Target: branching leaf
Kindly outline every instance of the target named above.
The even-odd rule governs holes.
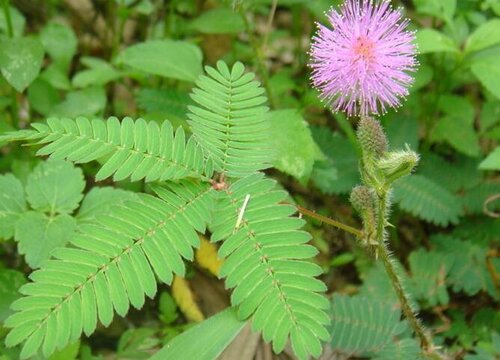
[[[234,183],[227,190],[219,193],[219,197],[211,226],[213,242],[225,239],[219,250],[219,256],[226,258],[220,272],[220,276],[226,278],[226,286],[234,289],[231,298],[232,304],[238,307],[239,317],[244,319],[252,315],[253,330],[262,332],[265,341],[272,341],[274,351],[278,353],[282,351],[289,337],[295,354],[300,359],[306,359],[308,355],[319,356],[322,350],[321,341],[325,341],[330,337],[324,326],[330,322],[325,310],[329,308],[329,303],[320,293],[326,290],[324,284],[313,277],[322,273],[321,268],[307,260],[318,252],[314,247],[306,244],[310,239],[310,235],[299,229],[305,224],[303,220],[289,216],[296,211],[293,206],[279,203],[287,197],[287,193],[276,189],[276,182],[263,178],[263,174],[253,174]]]
[[[269,168],[272,154],[269,144],[269,123],[266,116],[268,108],[262,105],[267,101],[263,89],[258,82],[253,80],[255,76],[253,73],[244,73],[244,66],[237,61],[230,71],[225,62],[219,61],[216,68],[206,67],[207,75],[200,76],[191,95],[197,106],[189,106],[188,120],[194,136],[214,162],[217,170],[224,173],[230,177],[243,177],[258,170]]]

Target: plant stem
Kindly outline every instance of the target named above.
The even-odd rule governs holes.
[[[7,26],[7,30],[9,38],[13,38],[14,35],[12,21],[10,13],[9,4],[9,0],[2,0],[2,4],[3,10],[6,20]]]
[[[363,238],[363,233],[362,231],[350,226],[338,221],[316,213],[301,206],[296,205],[297,210],[301,213],[305,215],[316,219],[322,222],[333,226],[348,232],[354,235],[359,238]]]
[[[376,250],[383,264],[401,305],[403,313],[409,322],[416,335],[420,341],[421,347],[428,356],[433,359],[441,359],[441,356],[435,352],[435,347],[432,341],[425,331],[422,325],[416,316],[412,308],[409,295],[405,291],[400,278],[397,273],[394,264],[391,260],[390,253],[385,241],[385,229],[387,209],[387,190],[382,190],[378,195],[377,231],[376,236],[378,244]]]
[[[256,69],[261,79],[262,84],[266,91],[270,107],[275,109],[276,105],[274,96],[273,96],[269,82],[269,75],[264,65],[264,58],[262,48],[259,46],[258,41],[253,33],[253,30],[248,19],[246,14],[242,10],[241,14],[243,18],[245,26],[245,29],[248,35],[250,44],[254,53]]]
[[[274,18],[277,6],[278,0],[273,0],[272,5],[272,7],[267,20],[266,28],[262,45],[262,51],[264,52],[266,48],[269,36],[269,35]]]
[[[14,36],[13,26],[10,11],[9,4],[9,0],[2,0],[2,6],[7,25],[7,29],[8,37],[12,39]],[[19,128],[18,119],[18,108],[16,90],[11,86],[11,106],[12,126]]]

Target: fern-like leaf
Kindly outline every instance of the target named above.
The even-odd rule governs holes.
[[[437,225],[446,226],[450,223],[454,224],[458,223],[459,216],[463,214],[459,199],[447,190],[431,180],[421,175],[413,175],[398,181],[394,187],[394,200],[398,203],[400,208],[407,211],[416,216]]]
[[[234,289],[231,299],[233,305],[239,307],[238,313],[241,318],[246,318],[253,314],[253,330],[262,331],[265,341],[272,341],[275,352],[282,351],[289,336],[295,353],[301,359],[307,358],[308,354],[319,356],[322,350],[321,340],[327,340],[329,335],[324,326],[329,323],[329,317],[325,311],[329,306],[327,299],[319,294],[326,290],[325,284],[313,277],[322,273],[322,268],[306,260],[318,253],[315,248],[306,244],[310,239],[310,234],[300,230],[304,223],[302,219],[290,216],[296,211],[293,206],[279,203],[287,197],[286,191],[276,190],[276,182],[264,178],[262,174],[254,174],[235,182],[226,190],[220,192],[211,228],[213,232],[212,241],[225,240],[219,250],[219,256],[226,258],[220,270],[220,276],[226,278],[226,286]]]
[[[350,355],[356,354],[361,355],[367,352],[371,352],[379,350],[386,344],[390,342],[397,329],[400,317],[400,311],[388,303],[376,299],[372,299],[359,296],[354,297],[350,297],[342,295],[335,295],[332,301],[332,325],[333,323],[331,345],[334,350],[339,350]]]
[[[102,180],[113,175],[113,180],[118,181],[129,177],[133,181],[144,179],[148,181],[179,179],[187,177],[211,177],[211,165],[205,162],[202,148],[191,138],[187,142],[184,130],[180,126],[175,132],[169,122],[165,121],[160,128],[156,122],[147,122],[142,119],[134,120],[126,116],[121,123],[114,116],[105,121],[97,119],[91,120],[81,117],[74,119],[48,118],[47,124],[39,123],[32,124],[38,133],[24,133],[27,140],[39,139],[38,143],[45,144],[36,155],[49,155],[53,158],[64,158],[76,163],[84,163],[103,158],[106,159],[102,167],[96,175],[96,180]]]
[[[193,91],[191,97],[199,106],[189,106],[188,120],[195,138],[203,147],[214,161],[216,169],[230,177],[243,177],[253,172],[270,167],[271,154],[267,138],[268,134],[269,124],[266,120],[267,107],[262,105],[266,100],[264,90],[254,78],[254,73],[244,74],[244,67],[240,62],[235,63],[231,71],[224,62],[218,61],[216,69],[206,66],[207,76],[200,76]]]
[[[57,349],[61,349],[78,338],[82,332],[89,335],[95,330],[98,318],[105,327],[112,322],[114,311],[123,317],[128,312],[130,304],[136,308],[141,308],[144,303],[144,294],[152,298],[157,292],[155,275],[163,282],[170,284],[174,273],[183,276],[185,271],[182,258],[193,260],[193,247],[199,246],[199,238],[195,231],[203,232],[210,216],[214,190],[207,184],[198,184],[190,181],[153,188],[159,198],[150,195],[140,194],[140,201],[131,201],[116,207],[107,216],[100,216],[96,224],[82,226],[82,232],[71,241],[72,247],[56,249],[52,254],[54,259],[47,261],[41,269],[31,274],[32,282],[19,289],[24,296],[12,304],[12,309],[18,311],[6,320],[5,326],[12,328],[6,339],[6,344],[11,347],[24,341],[21,358],[31,357],[41,348],[46,358]]]

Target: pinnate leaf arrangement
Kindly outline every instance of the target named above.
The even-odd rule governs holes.
[[[4,324],[11,329],[6,339],[8,347],[23,343],[21,358],[29,358],[41,352],[46,358],[84,334],[88,336],[94,332],[98,321],[107,327],[115,315],[125,316],[131,307],[142,308],[146,297],[153,298],[157,291],[157,280],[170,285],[174,274],[185,275],[184,260],[193,260],[193,249],[200,246],[198,234],[210,229],[213,241],[221,241],[219,256],[226,259],[219,275],[226,279],[226,286],[233,289],[231,300],[242,319],[252,317],[253,329],[262,331],[265,341],[271,341],[275,352],[281,352],[289,339],[296,355],[301,359],[322,354],[322,341],[328,340],[329,334],[325,327],[330,321],[327,312],[330,303],[321,293],[326,290],[325,284],[314,278],[323,271],[310,260],[318,251],[307,243],[312,237],[302,229],[304,221],[294,216],[296,209],[284,201],[288,195],[260,171],[269,167],[272,153],[268,147],[266,111],[264,91],[252,73],[245,73],[242,63],[235,63],[231,70],[224,62],[217,62],[217,68],[206,67],[207,75],[200,76],[191,95],[196,105],[189,105],[189,123],[193,135],[188,138],[182,127],[176,129],[166,120],[161,126],[141,119],[123,119],[49,118],[46,123],[35,123],[32,130],[24,130],[4,136],[10,140],[29,140],[41,146],[37,154],[79,163],[99,160],[101,165],[95,180],[110,178],[117,180],[146,181],[151,191],[113,208],[106,214],[82,226],[66,247],[55,249],[50,259],[30,275],[31,282],[19,289],[23,296],[12,304],[13,314]]]

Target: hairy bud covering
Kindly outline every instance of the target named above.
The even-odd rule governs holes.
[[[358,213],[362,213],[368,209],[372,209],[374,203],[373,194],[369,187],[363,185],[355,186],[351,192],[350,201],[354,208]]]
[[[357,132],[357,136],[362,148],[364,153],[374,156],[378,158],[382,157],[388,150],[388,141],[381,125],[378,121],[370,117],[362,117],[359,123]]]
[[[418,154],[408,148],[403,151],[390,152],[384,157],[378,161],[377,167],[381,170],[385,177],[385,179],[389,184],[400,178],[410,174],[413,170],[417,164],[419,160]]]

